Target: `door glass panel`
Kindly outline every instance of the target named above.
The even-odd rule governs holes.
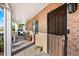
[[[4,9],[0,7],[0,56],[4,55]]]
[[[32,41],[31,38],[28,37],[31,37],[30,32],[27,32],[26,34],[25,29],[25,24],[17,24],[17,23],[13,18],[12,20],[12,26],[11,24],[12,28],[12,55],[17,55],[15,54],[19,53],[20,49],[25,48],[23,47],[28,46],[29,42]],[[23,52],[22,54],[24,54]]]

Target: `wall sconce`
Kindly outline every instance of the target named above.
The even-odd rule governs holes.
[[[68,3],[68,12],[71,13],[75,12],[77,9],[77,3]]]

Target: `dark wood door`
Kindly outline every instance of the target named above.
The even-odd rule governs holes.
[[[48,14],[48,51],[49,55],[53,55],[57,56],[62,55],[60,56],[65,55],[66,55],[66,45],[67,47],[66,43],[67,44],[66,40],[66,36],[67,24],[66,25],[67,21],[67,9],[66,4],[63,5],[53,11],[49,13]]]

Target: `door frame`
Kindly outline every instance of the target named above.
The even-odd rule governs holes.
[[[60,6],[54,10],[48,13],[47,16],[47,52],[49,55],[49,39],[48,35],[49,31],[49,14],[53,13],[57,11],[59,10],[57,9],[60,9],[64,7],[66,8],[65,12],[66,11],[64,19],[65,19],[64,22],[65,22],[64,27],[64,33],[65,37],[64,46],[64,54],[63,52],[64,56],[67,56],[67,3],[66,3]]]

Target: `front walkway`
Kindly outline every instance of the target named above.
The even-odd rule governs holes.
[[[31,46],[30,46],[22,51],[14,55],[15,56],[47,56],[49,55],[44,52],[43,51],[41,52],[37,50],[35,50],[36,45],[35,44]]]

